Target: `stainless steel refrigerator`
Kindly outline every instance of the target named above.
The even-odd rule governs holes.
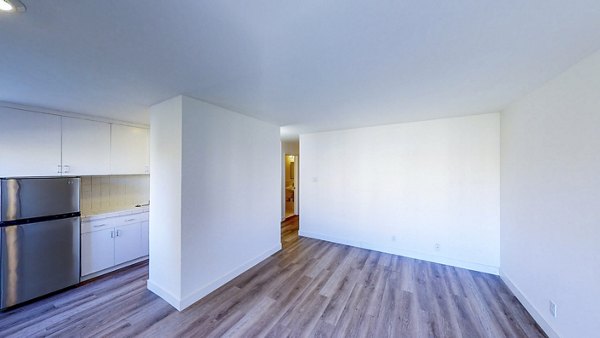
[[[80,275],[80,241],[79,178],[2,178],[0,184],[0,310],[65,288],[79,283]]]

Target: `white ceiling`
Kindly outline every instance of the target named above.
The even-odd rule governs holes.
[[[453,0],[382,0],[378,1],[340,0],[258,0],[254,1],[134,0],[83,1],[79,0],[22,0],[28,8],[27,13],[16,15],[0,14],[0,100],[144,123],[148,122],[147,107],[179,94],[184,94],[280,125],[289,133],[336,129],[497,111],[600,48],[600,0]]]

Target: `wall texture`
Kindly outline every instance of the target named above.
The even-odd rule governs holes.
[[[514,104],[502,114],[501,175],[501,274],[507,283],[550,335],[559,335],[565,337],[590,337],[600,332],[600,311],[597,303],[600,297],[600,181],[600,53],[596,53],[536,91]],[[549,310],[550,299],[558,305],[558,318],[551,317]]]
[[[301,135],[300,140],[300,192],[301,235],[313,237],[497,274],[499,265],[499,114],[486,114],[475,116]]]

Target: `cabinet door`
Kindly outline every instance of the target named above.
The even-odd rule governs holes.
[[[115,265],[121,264],[128,261],[138,258],[142,256],[142,239],[141,222],[130,224],[116,227],[115,246]]]
[[[141,253],[143,257],[149,255],[149,221],[145,221],[141,223],[142,229],[142,249]]]
[[[149,136],[148,129],[139,128],[121,125],[111,124],[111,174],[116,175],[139,174],[148,174],[149,152]]]
[[[74,118],[62,117],[62,155],[63,175],[108,175],[110,172],[110,151],[111,135],[110,124],[106,123]]]
[[[59,167],[61,163],[61,126],[60,117],[53,115],[8,108],[0,107],[0,177],[37,176],[60,176]]]
[[[109,268],[114,265],[115,242],[114,238],[114,228],[81,234],[81,275],[83,276]]]

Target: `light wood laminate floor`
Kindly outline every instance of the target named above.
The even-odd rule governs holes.
[[[543,333],[523,307],[497,276],[306,238],[297,238],[297,217],[283,223],[283,250],[269,258],[182,312],[177,312],[164,301],[146,289],[147,262],[102,277],[81,286],[0,314],[0,336],[110,336],[184,337],[257,336],[279,337],[292,336],[331,337],[544,337]]]
[[[298,240],[299,222],[299,216],[295,215],[287,218],[281,223],[281,239],[282,247],[285,249],[292,244]]]

